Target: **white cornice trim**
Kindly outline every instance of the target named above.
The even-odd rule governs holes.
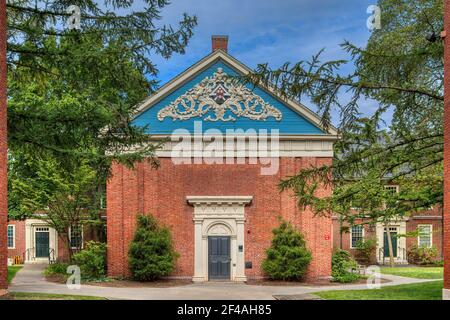
[[[426,220],[428,219],[433,220],[437,219],[440,220],[444,218],[442,216],[438,216],[434,215],[435,216],[412,216],[411,219],[414,220]]]
[[[303,141],[319,140],[322,141],[335,141],[339,139],[339,135],[321,134],[311,134],[297,135],[281,134],[276,136],[278,140]],[[190,135],[176,135],[177,137],[182,138],[203,139],[209,139],[218,136],[213,134],[205,134],[199,135],[194,134]],[[255,135],[245,135],[247,134],[239,135],[229,135],[224,132],[223,136],[226,138],[236,138],[234,139],[242,138],[251,139],[258,138],[261,136]],[[167,134],[150,135],[148,140],[154,141],[158,141],[166,139],[170,139],[173,135]],[[271,135],[269,130],[266,138],[271,141]]]
[[[195,206],[198,205],[237,205],[235,204],[241,205],[245,205],[251,203],[253,196],[187,196],[186,198],[188,203]]]
[[[245,75],[253,71],[252,70],[225,52],[219,49],[208,55],[192,66],[170,81],[141,103],[136,110],[135,117],[144,112],[156,103],[165,97],[180,86],[186,82],[198,73],[205,69],[214,62],[219,59],[221,59],[233,67],[244,75]],[[265,89],[275,98],[286,104],[298,113],[310,121],[323,130],[324,130],[318,115],[305,106],[291,99],[280,99],[272,87],[266,87]],[[335,127],[331,126],[328,131],[332,135],[338,136],[338,132]]]

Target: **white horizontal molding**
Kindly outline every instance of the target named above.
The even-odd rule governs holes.
[[[295,140],[269,141],[250,138],[236,141],[231,141],[227,139],[210,141],[207,139],[186,141],[182,142],[178,141],[169,141],[163,144],[161,148],[155,152],[158,157],[185,158],[197,157],[208,158],[249,158],[253,157],[264,158],[295,157],[333,157],[333,141],[319,140]]]
[[[160,148],[155,151],[156,157],[167,158],[191,158],[195,157],[210,158],[250,158],[254,157],[263,158],[296,157],[334,157],[333,146],[334,140],[326,139],[318,139],[318,137],[302,137],[302,139],[283,139],[282,135],[279,139],[269,137],[250,137],[246,136],[235,138],[229,136],[216,138],[207,136],[197,137],[180,137],[178,136],[161,144]],[[120,151],[124,154],[138,151],[146,146],[136,146]],[[164,140],[152,137],[150,144],[157,144]]]
[[[195,206],[224,206],[222,205],[228,206],[232,206],[239,205],[243,206],[252,202],[253,196],[187,196],[186,198],[188,203]]]
[[[339,135],[312,134],[291,135],[287,134],[272,134],[270,130],[268,130],[266,135],[262,134],[252,134],[248,133],[240,134],[236,133],[232,134],[228,134],[225,131],[222,136],[228,138],[233,139],[253,139],[263,137],[267,137],[268,140],[271,140],[271,137],[275,137],[281,141],[287,140],[304,141],[314,140],[329,141],[336,141],[340,138]],[[198,139],[209,140],[216,137],[216,134],[210,134],[206,132],[203,134],[190,134],[192,135],[179,134],[173,135],[174,137]],[[168,134],[163,135],[159,134],[149,136],[149,139],[155,141],[160,141],[166,139],[171,139],[172,135]]]
[[[264,153],[265,152],[259,153],[257,152],[250,155],[241,156],[238,152],[226,153],[224,152],[222,157],[216,154],[211,156],[210,153],[199,152],[194,155],[193,151],[190,156],[189,154],[173,153],[170,151],[156,151],[156,156],[160,158],[183,158],[187,159],[195,157],[206,158],[239,158],[243,159],[250,158],[271,159],[285,157],[291,157],[298,158],[302,157],[329,158],[333,157],[333,151],[280,151],[277,156]]]

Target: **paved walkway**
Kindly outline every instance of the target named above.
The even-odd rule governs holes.
[[[302,295],[317,291],[367,289],[366,284],[319,286],[259,286],[242,284],[213,282],[201,284],[192,284],[178,287],[160,288],[152,288],[148,287],[142,288],[125,288],[103,287],[87,285],[82,285],[80,290],[69,290],[66,285],[49,282],[43,277],[42,272],[46,266],[42,264],[27,264],[17,273],[10,286],[9,290],[12,292],[37,292],[59,294],[98,296],[113,299],[158,300],[183,300],[187,299],[194,300],[231,300],[252,299],[256,300],[267,299],[274,299],[274,296]],[[380,285],[387,286],[435,281],[437,279],[416,279],[390,275],[383,275],[383,278],[391,281]]]

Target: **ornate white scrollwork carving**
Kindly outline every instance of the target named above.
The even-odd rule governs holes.
[[[258,95],[243,85],[238,83],[226,75],[222,68],[218,68],[212,77],[207,77],[198,84],[179,97],[169,105],[160,110],[157,115],[160,122],[168,116],[174,120],[186,120],[195,117],[202,117],[211,111],[215,115],[208,115],[203,119],[206,121],[234,121],[240,117],[245,117],[254,120],[265,120],[269,117],[273,117],[279,122],[282,118],[282,114],[278,109],[266,102]]]

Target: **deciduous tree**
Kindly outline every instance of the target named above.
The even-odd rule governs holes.
[[[280,189],[293,189],[301,206],[312,206],[318,214],[338,213],[351,222],[363,217],[367,221],[387,224],[393,219],[402,217],[416,210],[442,203],[443,195],[443,46],[438,36],[443,28],[443,2],[439,0],[424,1],[420,0],[403,1],[391,0],[378,0],[381,11],[381,29],[374,30],[365,48],[360,48],[346,41],[341,46],[350,55],[348,60],[321,62],[319,53],[309,61],[301,61],[293,65],[287,63],[279,69],[272,69],[265,63],[243,80],[256,84],[275,87],[282,96],[298,99],[308,95],[317,106],[325,128],[330,127],[332,110],[336,109],[339,113],[338,127],[341,138],[335,145],[335,156],[332,165],[307,168],[280,182]],[[318,198],[315,190],[320,183],[333,186],[334,190],[332,197]],[[387,184],[398,184],[402,186],[399,193],[391,193],[383,187]],[[345,74],[341,68],[350,62],[355,66],[353,73]],[[371,113],[364,106],[375,100],[375,111]],[[389,115],[393,118],[388,122],[383,121]],[[356,215],[352,207],[359,208]]]

